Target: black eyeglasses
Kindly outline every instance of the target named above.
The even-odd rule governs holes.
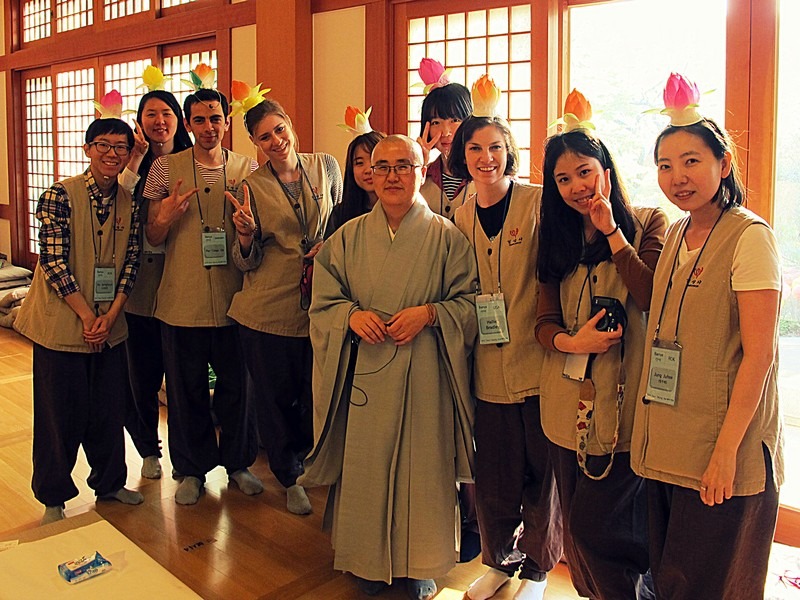
[[[130,148],[126,145],[112,145],[105,142],[92,142],[87,145],[93,146],[102,154],[106,154],[113,148],[117,156],[122,157],[126,156],[130,153]]]
[[[387,177],[392,170],[399,176],[407,175],[411,174],[414,169],[423,165],[409,164],[399,164],[397,165],[376,165],[371,167],[374,175],[381,177]]]

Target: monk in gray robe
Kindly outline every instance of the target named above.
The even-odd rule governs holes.
[[[425,175],[420,146],[405,136],[389,136],[375,147],[372,157],[375,187],[379,202],[371,212],[344,225],[324,245],[316,256],[310,317],[310,333],[314,351],[315,446],[307,458],[303,485],[331,485],[332,542],[335,550],[334,568],[354,574],[363,592],[373,595],[397,578],[405,578],[410,597],[426,600],[436,593],[435,577],[443,576],[456,564],[459,526],[456,482],[472,480],[472,438],[473,406],[469,390],[469,359],[477,328],[473,294],[476,277],[475,259],[469,241],[445,218],[432,213],[418,191]]]

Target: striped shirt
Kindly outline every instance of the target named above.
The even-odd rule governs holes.
[[[442,187],[444,192],[449,200],[452,201],[456,195],[463,182],[461,178],[446,174],[447,173],[442,172]]]
[[[144,187],[143,196],[149,200],[159,201],[170,196],[171,192],[169,188],[168,165],[169,154],[158,158],[153,162]],[[215,184],[223,175],[224,171],[224,165],[214,166],[208,166],[201,163],[195,159],[195,166],[197,171],[206,185],[211,186]],[[256,160],[251,160],[251,172],[258,168],[258,164]],[[194,182],[184,182],[184,190],[187,184],[191,187],[194,187]]]
[[[78,283],[68,265],[71,243],[69,224],[71,215],[70,201],[64,186],[57,182],[42,193],[37,205],[36,218],[40,222],[39,237],[39,262],[47,280],[60,298],[81,291]],[[138,203],[132,202],[131,225],[124,264],[117,286],[116,293],[130,294],[134,284],[140,261],[139,231],[140,225]],[[109,197],[104,198],[90,170],[84,172],[87,191],[99,223],[104,224],[111,212],[117,189],[116,186]]]

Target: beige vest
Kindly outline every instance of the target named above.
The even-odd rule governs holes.
[[[179,179],[183,179],[182,190],[194,187],[197,181],[198,194],[189,199],[188,211],[171,227],[167,236],[164,272],[158,289],[155,316],[169,325],[184,327],[220,327],[234,324],[227,316],[232,296],[241,288],[242,274],[231,261],[230,246],[235,236],[235,228],[232,221],[232,205],[223,195],[226,188],[235,196],[243,179],[251,172],[251,158],[227,151],[225,175],[212,186],[207,185],[200,174],[195,172],[192,148],[167,156],[169,187],[170,191]],[[201,239],[202,226],[198,206],[198,198],[206,227],[217,228],[224,225],[229,250],[227,266],[203,267]]]
[[[490,242],[476,218],[476,199],[473,194],[456,212],[456,224],[470,241],[476,251],[481,290],[483,294],[496,292],[498,283],[498,254],[500,258],[500,281],[506,307],[510,342],[505,344],[476,344],[474,351],[474,395],[481,400],[497,403],[519,403],[528,397],[539,393],[541,367],[544,351],[535,338],[534,331],[537,310],[538,286],[536,275],[536,261],[538,242],[536,231],[541,195],[541,187],[515,182],[508,211],[501,234]]]
[[[767,226],[765,222],[746,209],[732,208],[724,213],[708,240],[687,290],[680,313],[678,341],[683,347],[678,378],[678,397],[674,406],[651,402],[645,405],[641,400],[645,393],[653,335],[665,300],[665,293],[687,219],[672,224],[656,271],[644,363],[639,390],[631,452],[631,466],[638,475],[697,490],[714,448],[724,419],[742,356],[737,297],[731,286],[731,270],[735,248],[742,233],[748,226]],[[782,426],[778,406],[776,360],[769,372],[760,402],[739,448],[733,491],[734,495],[753,495],[765,489],[765,468],[761,444],[766,445],[772,457],[775,485],[779,486],[783,481]],[[693,257],[674,271],[672,288],[666,299],[660,330],[660,339],[673,341],[681,296],[695,261]]]
[[[607,260],[589,269],[583,264],[561,282],[560,295],[563,322],[568,330],[576,331],[589,320],[592,296],[616,297],[625,306],[628,322],[624,335],[624,370],[626,383],[619,427],[619,436],[616,451],[629,451],[638,383],[641,370],[646,322],[646,316],[636,305],[612,260]],[[577,450],[576,425],[580,383],[562,376],[567,353],[547,350],[545,354],[541,391],[541,416],[543,429],[549,440],[562,447]],[[595,356],[592,367],[592,380],[597,391],[591,424],[587,439],[587,453],[593,455],[610,454],[616,426],[617,383],[619,383],[622,345],[615,345],[606,352]],[[644,230],[655,209],[632,207],[637,232],[631,245],[638,252]]]
[[[164,265],[164,253],[144,253],[144,238],[149,204],[148,200],[139,195],[136,199],[140,204],[140,210],[139,214],[141,223],[140,232],[140,248],[142,248],[141,260],[134,287],[125,305],[125,312],[144,317],[152,317],[155,310],[157,292],[162,276]]]
[[[70,208],[69,230],[70,234],[70,248],[67,264],[89,306],[95,307],[99,314],[107,313],[112,302],[95,303],[93,299],[95,256],[93,237],[99,241],[96,231],[102,231],[102,239],[111,243],[97,244],[100,251],[99,260],[102,265],[114,264],[118,282],[124,265],[132,223],[132,202],[130,194],[118,185],[117,194],[106,222],[100,226],[87,190],[85,173],[60,182],[67,192]],[[59,298],[55,290],[47,280],[43,269],[37,264],[30,290],[14,323],[15,329],[36,343],[52,350],[89,353],[89,347],[83,339],[83,325],[81,320],[63,299]],[[108,339],[108,344],[113,347],[127,339],[127,326],[124,317],[120,316],[115,322]]]
[[[439,214],[447,218],[452,220],[456,211],[465,203],[465,199],[470,194],[474,194],[474,186],[470,183],[464,186],[458,194],[451,200],[437,184],[431,180],[426,178],[420,189],[420,193],[426,201],[429,207],[435,214]]]
[[[243,287],[233,298],[228,315],[237,322],[249,328],[271,334],[292,337],[308,337],[309,320],[307,311],[301,309],[299,285],[303,267],[301,241],[304,234],[294,211],[276,178],[266,163],[245,180],[251,191],[251,202],[255,203],[261,238],[264,242],[262,262],[257,268],[245,273]],[[310,240],[321,239],[332,210],[330,184],[322,154],[299,154],[300,159],[319,202],[319,208],[303,176],[303,210]]]

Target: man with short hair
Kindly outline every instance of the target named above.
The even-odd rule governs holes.
[[[133,286],[139,264],[138,206],[117,182],[135,140],[129,125],[117,118],[99,118],[87,128],[83,149],[91,164],[84,173],[54,184],[39,199],[36,215],[41,224],[39,231],[39,258],[31,287],[13,326],[33,342],[33,471],[32,486],[36,499],[46,506],[42,524],[64,519],[64,502],[79,495],[71,476],[81,444],[91,469],[87,482],[99,498],[115,499],[126,504],[141,504],[142,494],[124,488],[127,476],[123,430],[127,387],[124,344],[127,334],[126,320],[120,314]]]
[[[477,328],[473,295],[477,273],[470,243],[450,221],[430,211],[419,190],[425,174],[420,146],[405,136],[391,136],[379,142],[372,153],[373,179],[379,203],[370,213],[349,222],[333,234],[316,256],[309,327],[314,351],[315,446],[307,459],[303,485],[332,485],[334,568],[355,574],[364,593],[375,594],[396,578],[407,578],[408,593],[414,600],[431,598],[437,591],[433,578],[445,575],[456,563],[458,520],[456,482],[471,480],[473,406],[469,390],[469,359]]]
[[[227,98],[215,89],[198,89],[184,101],[185,126],[194,137],[194,146],[182,152],[160,157],[153,163],[144,188],[144,196],[150,201],[146,234],[151,245],[165,244],[164,272],[157,294],[155,315],[162,323],[162,338],[168,399],[169,447],[173,467],[183,478],[175,494],[176,502],[183,505],[196,503],[203,488],[206,473],[221,463],[226,469],[230,479],[247,495],[263,492],[263,484],[248,470],[257,456],[257,439],[245,392],[243,363],[240,355],[236,324],[226,314],[234,293],[242,287],[242,276],[228,255],[235,233],[230,205],[224,195],[225,190],[235,194],[243,179],[259,165],[251,159],[224,149],[221,143],[230,123]],[[209,364],[217,376],[213,407],[220,429],[218,442],[212,415],[209,393]]]

